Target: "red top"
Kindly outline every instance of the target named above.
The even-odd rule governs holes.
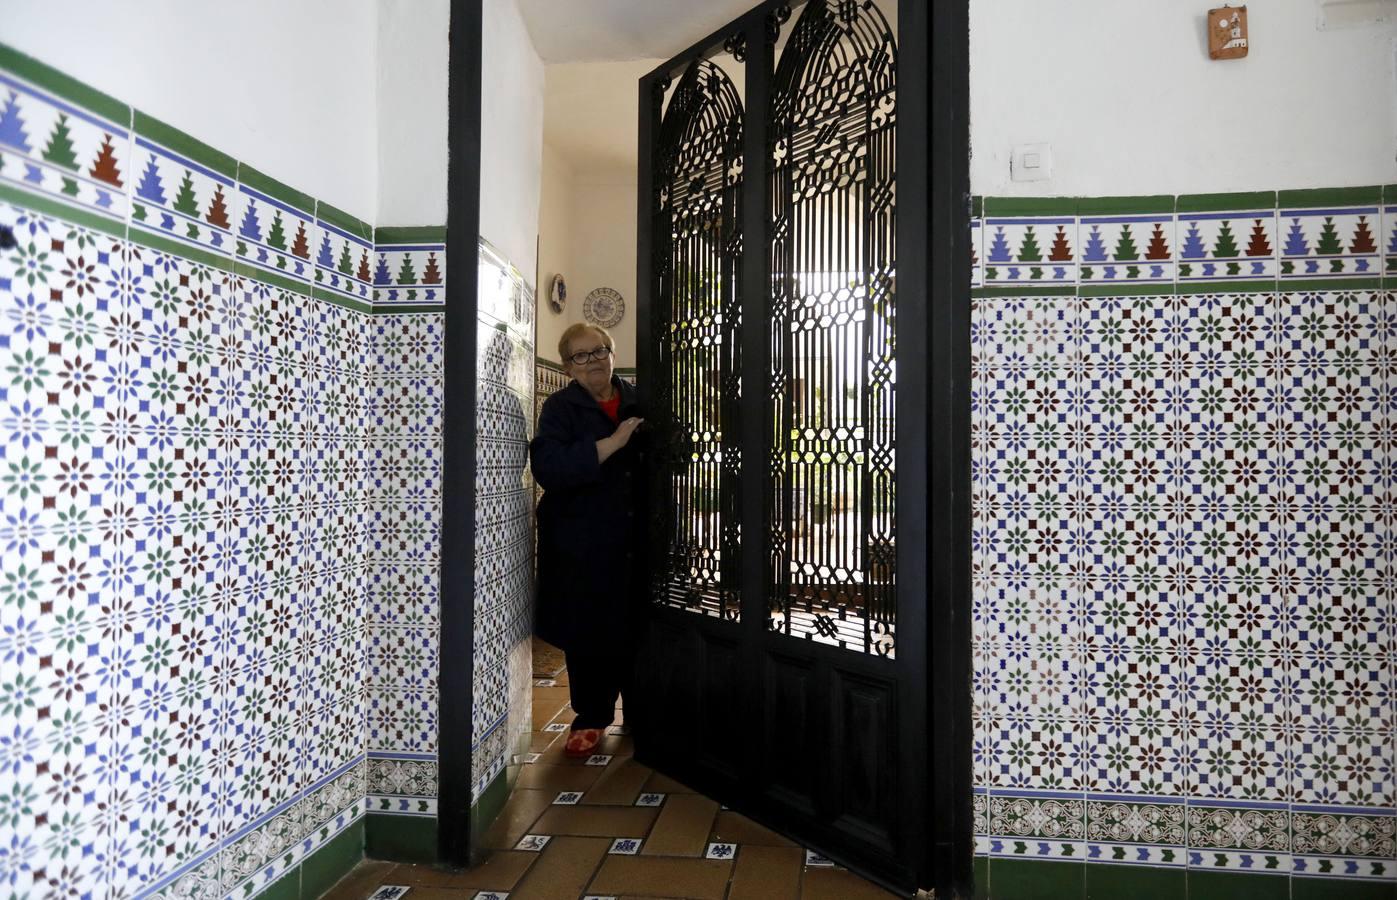
[[[610,400],[598,402],[601,408],[614,423],[619,423],[619,414],[620,392],[614,390]]]

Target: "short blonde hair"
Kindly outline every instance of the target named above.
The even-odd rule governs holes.
[[[587,323],[575,323],[567,328],[562,334],[559,340],[558,347],[560,362],[566,364],[569,360],[571,342],[588,331],[593,332],[600,336],[606,346],[614,352],[615,344],[614,340],[608,331],[603,327]]]

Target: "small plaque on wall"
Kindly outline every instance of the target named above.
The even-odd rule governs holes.
[[[1208,10],[1208,32],[1209,54],[1212,59],[1232,59],[1246,57],[1248,53],[1247,9],[1245,5],[1237,8],[1225,7]]]

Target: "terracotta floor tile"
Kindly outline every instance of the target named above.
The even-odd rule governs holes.
[[[700,794],[676,794],[667,798],[641,852],[646,855],[702,857],[705,851],[719,806],[716,802]]]
[[[532,712],[533,730],[541,730],[543,726],[552,721],[568,705],[568,687],[555,687],[553,688],[534,688]]]
[[[668,794],[677,793],[696,793],[693,789],[656,771],[645,787],[646,792],[659,792]]]
[[[666,897],[696,898],[700,900],[722,900],[732,868],[732,861],[726,860],[682,859],[611,855],[607,856],[587,892],[604,895],[645,894]]]
[[[804,851],[797,847],[778,847],[745,845],[739,847],[731,886],[728,895],[728,900],[800,900],[801,875],[804,863]]]
[[[542,753],[548,750],[551,745],[555,742],[559,742],[560,747],[565,740],[564,736],[554,732],[533,731],[531,735],[531,739],[530,752]]]
[[[540,790],[515,790],[497,819],[487,832],[485,839],[485,847],[501,849],[512,849],[522,836],[528,833],[536,820],[551,804],[557,793]]]
[[[602,770],[603,774],[587,792],[583,800],[584,804],[631,806],[653,772],[649,768],[637,763],[632,758],[625,758],[618,761],[613,760],[612,764]]]
[[[400,866],[390,877],[402,880],[386,882],[435,887],[509,892],[539,855],[531,852],[504,850],[493,850],[484,862],[466,871],[452,871],[425,866]]]
[[[633,756],[633,745],[631,739],[625,736],[604,735],[593,752],[596,755],[608,755],[613,757],[613,764],[619,758]],[[543,753],[538,762],[556,765],[586,765],[586,758],[568,757],[565,752],[566,742],[566,733],[563,733],[558,741],[551,746]]]
[[[740,814],[729,810],[723,810],[718,813],[715,821],[712,841],[737,843],[744,846],[753,845],[784,847],[797,847],[796,843],[785,837],[772,831]]]
[[[802,900],[896,900],[897,896],[846,870],[823,868],[809,868],[804,872]]]
[[[528,873],[509,894],[511,900],[577,900],[583,893],[611,843],[609,838],[554,837],[545,847]]]
[[[451,881],[461,873],[427,864],[401,863],[381,883],[431,887],[455,887]]]
[[[508,891],[511,900],[574,900],[588,893],[640,900],[681,897],[738,900],[861,900],[894,896],[845,871],[803,868],[803,852],[796,844],[733,811],[721,811],[716,803],[680,783],[634,761],[631,736],[605,735],[596,752],[614,757],[607,766],[590,766],[562,755],[567,733],[534,731],[529,751],[541,754],[539,761],[523,767],[517,787],[484,842],[497,851],[483,864],[465,872],[454,873],[423,866],[365,863],[327,894],[331,900],[364,900],[380,883],[412,884],[409,900],[472,900],[479,890]],[[535,728],[552,721],[570,724],[565,671],[554,688],[534,688]],[[711,840],[739,844],[736,861],[699,859]],[[639,837],[645,840],[641,856],[607,855],[612,838]],[[511,850],[525,833],[554,835],[541,854]],[[633,807],[634,800],[642,791],[668,794],[661,809]],[[558,791],[584,791],[583,803],[573,807],[551,805]]]
[[[551,791],[555,794],[560,791],[587,791],[603,774],[604,768],[595,766],[571,765],[552,765],[541,761],[523,766],[520,771],[518,787]]]
[[[533,832],[541,834],[611,837],[643,837],[647,835],[657,815],[657,810],[651,808],[588,806],[553,806],[546,811],[533,826]]]
[[[394,883],[387,876],[397,868],[396,863],[374,860],[363,860],[322,896],[322,900],[364,900],[382,883]]]

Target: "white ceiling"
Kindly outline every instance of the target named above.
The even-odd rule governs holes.
[[[545,63],[628,60],[671,57],[756,5],[756,0],[516,0],[537,51]]]
[[[607,172],[636,166],[638,81],[642,76],[756,5],[757,0],[517,0],[537,51],[545,62],[544,139],[559,153],[575,173]],[[729,71],[741,95],[743,88],[742,66],[721,51],[712,61]],[[874,0],[896,31],[896,0]],[[788,24],[777,44],[777,55],[792,30]]]

